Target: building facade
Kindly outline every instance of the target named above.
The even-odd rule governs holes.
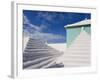
[[[89,66],[91,63],[91,20],[87,19],[73,24],[67,25],[65,26],[67,39],[66,38],[67,42],[67,47],[66,52],[63,56],[63,63],[65,67],[69,67],[70,65],[70,67],[81,66]]]
[[[91,35],[91,20],[89,19],[87,19],[76,23],[64,26],[66,30],[66,34],[67,38],[66,36],[67,43],[67,47],[70,46],[80,33],[82,29],[86,32],[87,32],[87,34]]]

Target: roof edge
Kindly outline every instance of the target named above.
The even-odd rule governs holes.
[[[65,25],[64,28],[66,28],[77,27],[84,26],[91,25],[91,20],[90,19],[86,19],[72,24]]]

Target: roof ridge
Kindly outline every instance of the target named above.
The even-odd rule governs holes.
[[[78,22],[66,25],[65,28],[78,26],[85,25],[90,25],[91,23],[91,19],[84,19],[86,20],[82,20]]]

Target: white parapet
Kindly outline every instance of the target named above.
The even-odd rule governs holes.
[[[66,50],[66,43],[56,43],[48,44],[47,42],[47,45],[61,52],[65,52]]]

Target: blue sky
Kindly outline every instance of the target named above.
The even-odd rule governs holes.
[[[23,28],[24,34],[34,38],[42,39],[47,41],[49,43],[65,43],[66,41],[66,31],[64,27],[65,25],[74,23],[85,19],[85,18],[90,19],[91,17],[90,13],[79,13],[75,12],[77,13],[67,12],[55,12],[43,11],[23,10]]]

